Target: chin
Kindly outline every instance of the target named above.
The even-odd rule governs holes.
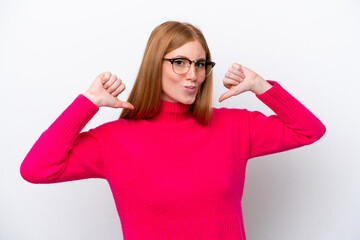
[[[180,103],[187,105],[190,105],[194,103],[195,102],[195,98],[191,98],[189,99],[180,99],[182,100],[178,102],[182,102]]]

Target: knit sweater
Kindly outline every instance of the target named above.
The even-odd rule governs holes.
[[[243,193],[246,166],[248,159],[296,148],[313,143],[323,136],[326,129],[319,119],[275,81],[267,80],[273,86],[265,92],[255,96],[273,110],[276,115],[267,116],[258,111],[230,108],[213,108],[211,123],[206,126],[199,124],[189,110],[190,106],[162,100],[159,113],[150,119],[120,119],[102,124],[85,132],[81,132],[84,127],[100,109],[81,93],[75,99],[37,140],[21,164],[20,171],[23,178],[32,183],[53,183],[91,178],[99,178],[106,179],[112,192],[121,223],[124,240],[181,239],[241,240],[246,239],[244,227],[241,201]]]

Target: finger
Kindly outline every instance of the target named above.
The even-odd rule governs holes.
[[[228,71],[229,72],[234,73],[234,74],[239,76],[243,78],[245,78],[245,74],[241,71],[238,70],[233,67],[230,67]]]
[[[110,94],[115,97],[117,97],[122,91],[123,93],[123,91],[125,88],[126,87],[124,83],[122,83],[115,91]]]
[[[131,103],[122,101],[117,99],[117,103],[116,107],[119,108],[124,108],[133,110],[135,109],[133,105]]]
[[[112,74],[109,80],[104,84],[104,88],[106,89],[110,87],[115,81],[117,78],[118,77],[114,74]]]
[[[244,79],[240,76],[228,71],[227,73],[226,71],[225,77],[228,78],[232,79],[238,82],[244,81],[242,80]]]
[[[239,81],[236,81],[232,79],[225,77],[223,80],[223,82],[226,88],[226,85],[235,86],[239,84]]]
[[[219,102],[220,102],[232,96],[238,95],[244,92],[249,91],[247,84],[241,83],[236,86],[234,86],[230,87],[229,91],[225,93],[219,98]]]
[[[224,86],[228,89],[229,89],[234,86],[229,84],[224,84]]]
[[[111,72],[107,71],[103,73],[105,78],[110,78],[111,74]]]
[[[220,102],[221,102],[226,99],[235,95],[235,92],[232,90],[230,90],[226,92],[220,96],[219,101]]]
[[[110,72],[106,71],[108,72],[103,72],[100,76],[101,79],[103,84],[104,84],[110,79],[111,73],[112,72]]]
[[[117,80],[106,90],[110,93],[111,93],[115,91],[122,83],[120,79],[118,77]]]
[[[233,63],[232,66],[233,68],[241,72],[243,72],[242,67],[241,65],[237,63]]]

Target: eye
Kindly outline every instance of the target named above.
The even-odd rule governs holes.
[[[202,68],[205,67],[206,63],[205,61],[200,61],[196,62],[195,66],[198,68]]]
[[[185,66],[186,65],[185,61],[180,59],[176,59],[175,61],[174,59],[174,64],[177,66]]]

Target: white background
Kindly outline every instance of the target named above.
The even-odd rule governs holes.
[[[200,28],[206,37],[216,65],[214,72],[214,107],[230,107],[257,110],[269,115],[274,113],[250,92],[233,97],[220,104],[217,100],[226,89],[222,84],[223,75],[233,62],[237,62],[253,70],[266,79],[278,81],[281,85],[314,113],[327,126],[327,132],[321,140],[311,145],[277,154],[251,159],[248,164],[243,202],[245,229],[249,240],[360,239],[360,179],[359,128],[360,46],[360,2],[356,0],[311,0],[291,1],[285,0],[225,1],[136,1],[41,1],[1,0],[0,5],[0,65],[1,97],[0,206],[0,239],[12,240],[109,239],[122,239],[121,226],[109,186],[105,180],[93,179],[54,184],[30,184],[21,178],[19,168],[22,161],[40,135],[80,93],[84,93],[98,74],[104,71],[110,71],[118,75],[128,87],[118,98],[126,101],[134,82],[149,35],[156,26],[168,19],[189,22]],[[118,118],[121,109],[101,108],[83,131]]]

